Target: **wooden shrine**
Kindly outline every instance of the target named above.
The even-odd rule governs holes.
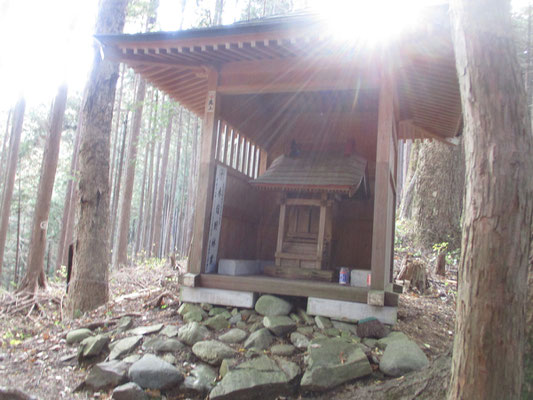
[[[173,32],[158,32],[129,35],[101,35],[97,37],[105,56],[127,64],[149,82],[203,118],[194,228],[187,273],[183,282],[185,301],[200,299],[226,302],[251,307],[256,293],[306,297],[310,313],[358,319],[370,313],[394,320],[398,297],[392,281],[397,175],[406,169],[403,161],[398,159],[399,142],[403,140],[436,140],[453,145],[462,128],[462,113],[447,5],[427,7],[417,26],[398,35],[389,43],[370,46],[356,38],[340,39],[328,31],[328,26],[320,16],[307,14],[269,18],[230,25]],[[215,173],[219,167],[226,171],[218,241],[209,241],[214,197]],[[345,286],[332,281],[334,272],[341,266],[366,271],[371,275],[371,286]],[[230,260],[252,267],[249,273],[222,274],[216,269],[221,260]],[[208,243],[216,243],[216,252],[208,254]]]

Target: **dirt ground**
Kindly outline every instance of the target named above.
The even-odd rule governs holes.
[[[153,262],[149,262],[139,266],[112,271],[110,283],[111,300],[106,306],[75,320],[69,320],[63,314],[64,284],[51,282],[47,290],[37,296],[38,307],[15,300],[11,294],[3,293],[0,299],[0,387],[17,388],[40,399],[109,399],[109,393],[72,392],[86,377],[87,370],[79,366],[76,359],[76,348],[67,345],[65,339],[66,333],[73,329],[83,327],[102,327],[111,326],[123,316],[128,315],[135,317],[138,324],[148,325],[157,323],[172,324],[183,324],[177,313],[178,303],[178,270],[173,270],[169,266]],[[405,293],[400,298],[396,330],[401,330],[418,343],[431,361],[450,350],[452,345],[454,324],[456,282],[453,276],[449,279],[432,277],[429,293],[422,296],[415,293]],[[326,395],[308,395],[298,398],[354,398],[351,394],[362,385],[373,385],[380,382],[375,378],[368,378],[349,384],[343,385]]]

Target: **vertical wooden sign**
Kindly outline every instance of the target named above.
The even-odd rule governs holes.
[[[216,263],[217,259],[219,242],[223,208],[226,184],[227,173],[227,169],[221,165],[217,165],[216,171],[211,215],[207,249],[206,265],[205,268],[206,273],[216,273]]]

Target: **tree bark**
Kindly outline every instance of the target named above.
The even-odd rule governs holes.
[[[450,250],[459,248],[461,239],[461,220],[464,183],[464,158],[462,154],[462,146],[452,146],[436,141],[426,141],[420,144],[418,152],[416,170],[413,181],[411,205],[411,217],[415,242],[422,247],[431,249],[434,244],[446,242]],[[443,174],[444,169],[447,173]]]
[[[66,265],[67,250],[71,237],[67,234],[72,231],[74,215],[72,211],[74,209],[73,205],[75,200],[77,163],[78,157],[80,138],[80,122],[78,118],[78,125],[76,131],[70,168],[70,176],[68,180],[65,196],[60,234],[56,259],[56,269],[60,268],[61,265]]]
[[[32,231],[26,273],[17,292],[24,292],[32,296],[36,291],[38,286],[42,288],[46,287],[46,279],[44,271],[44,259],[47,242],[47,235],[48,221],[52,194],[58,162],[61,137],[63,129],[63,121],[65,112],[67,97],[67,85],[62,85],[59,89],[54,102],[51,116],[50,129],[43,157],[36,204],[33,218]]]
[[[129,232],[131,211],[131,206],[136,165],[138,141],[140,133],[142,120],[143,107],[146,91],[146,82],[141,78],[137,89],[136,98],[136,108],[134,112],[132,131],[128,148],[128,152],[126,168],[126,173],[122,191],[119,223],[118,230],[118,237],[115,245],[116,250],[113,254],[113,266],[116,267],[123,265],[127,265],[127,248]]]
[[[151,204],[152,207],[151,212],[149,241],[148,254],[150,256],[156,256],[154,249],[155,248],[154,244],[155,230],[156,229],[155,224],[156,211],[158,191],[159,186],[159,175],[161,160],[161,141],[158,141],[157,146],[155,164],[155,173],[153,181],[153,192]]]
[[[5,181],[4,174],[5,160],[7,149],[7,145],[9,141],[9,129],[12,115],[13,111],[11,108],[8,113],[8,115],[6,123],[6,127],[3,141],[2,142],[2,149],[0,157],[0,177],[2,177],[2,190],[0,193],[0,202],[3,196],[3,188],[5,187],[4,183]]]
[[[169,111],[168,120],[166,131],[165,140],[161,165],[161,171],[159,181],[158,192],[156,201],[154,225],[153,255],[160,258],[162,256],[161,249],[161,236],[162,220],[163,204],[165,189],[167,171],[170,145],[170,141],[172,136],[172,127],[173,115],[172,111]]]
[[[25,99],[20,99],[16,105],[13,114],[13,119],[9,150],[6,180],[3,193],[2,204],[0,228],[0,278],[2,273],[3,260],[6,240],[9,223],[10,209],[14,186],[20,141],[25,110]]]
[[[129,112],[127,112],[125,118],[123,127],[123,131],[122,144],[120,149],[119,162],[115,179],[112,191],[111,206],[110,238],[111,249],[113,246],[115,239],[116,218],[118,213],[119,199],[120,195],[122,178],[123,174],[124,156],[126,152],[126,148],[128,132],[128,122]]]
[[[118,64],[108,59],[101,59],[99,47],[95,44],[92,70],[86,88],[81,110],[81,143],[79,157],[79,201],[77,205],[77,224],[74,262],[67,300],[67,311],[70,316],[74,316],[81,312],[88,311],[108,302],[108,270],[110,258],[109,247],[109,149],[112,116],[116,84],[118,77]],[[96,27],[96,33],[102,34],[123,32],[127,0],[101,0]]]
[[[528,113],[524,86],[511,33],[510,5],[508,1],[478,0],[453,0],[451,4],[454,48],[464,116],[464,141],[466,165],[466,189],[461,264],[459,269],[456,329],[451,383],[448,399],[520,399],[523,376],[523,363],[528,259],[530,241],[533,194],[531,140],[531,122]]]

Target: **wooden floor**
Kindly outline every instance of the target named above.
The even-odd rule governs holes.
[[[260,275],[248,276],[232,276],[213,274],[201,274],[198,284],[199,287],[233,290],[247,291],[260,293],[307,297],[313,297],[362,303],[367,303],[367,297],[369,289],[365,287],[356,287],[341,285],[336,283],[268,277]],[[385,306],[398,306],[398,293],[385,292]]]

